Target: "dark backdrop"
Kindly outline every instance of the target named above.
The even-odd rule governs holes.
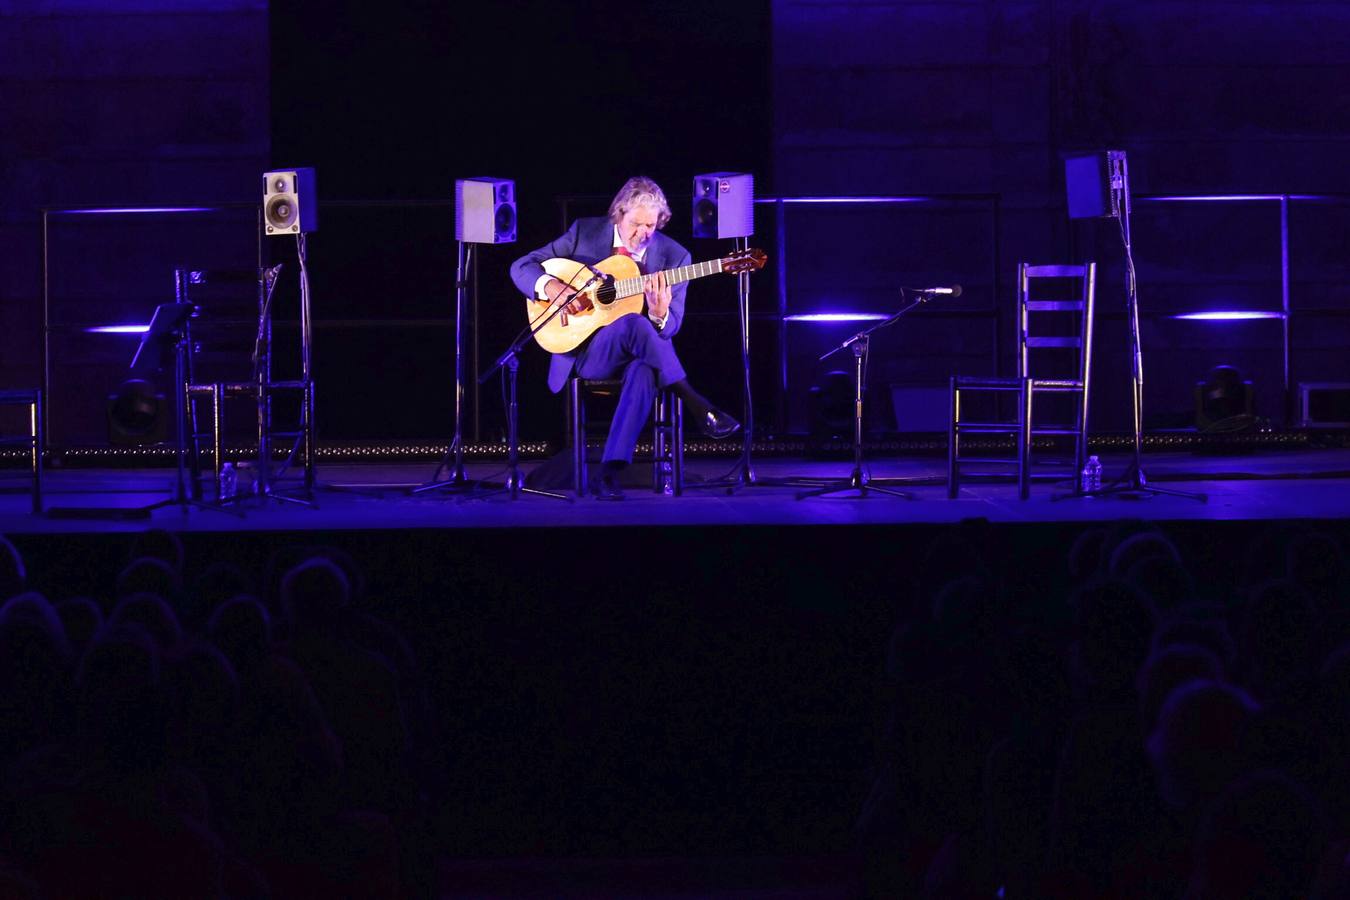
[[[1350,146],[1350,5],[1326,2],[1045,0],[831,3],[782,0],[734,4],[633,2],[599,14],[586,4],[496,3],[463,8],[401,0],[377,4],[299,4],[256,0],[52,0],[39,4],[0,4],[0,122],[0,298],[0,379],[12,386],[42,382],[41,206],[258,204],[261,172],[271,165],[317,167],[323,224],[311,240],[321,435],[329,439],[449,436],[453,180],[485,174],[518,180],[521,241],[481,250],[479,364],[496,357],[523,317],[505,267],[561,228],[558,195],[594,195],[593,210],[632,172],[645,171],[664,183],[676,208],[672,235],[687,240],[689,176],[720,169],[753,171],[760,195],[950,194],[962,199],[929,205],[792,207],[780,218],[761,205],[755,240],[775,255],[771,269],[754,277],[752,353],[760,426],[805,426],[808,389],[837,364],[814,361],[852,326],[776,325],[778,310],[892,312],[897,284],[965,284],[962,300],[929,309],[874,341],[868,409],[876,429],[916,423],[890,419],[887,389],[898,382],[938,391],[951,373],[981,374],[1011,360],[1011,277],[1017,262],[1094,258],[1101,262],[1094,429],[1129,427],[1120,248],[1108,222],[1066,221],[1060,154],[1105,146],[1127,150],[1135,194],[1338,194],[1337,201],[1293,201],[1288,208],[1291,382],[1350,381],[1350,169],[1342,163]],[[1194,382],[1218,362],[1236,363],[1257,384],[1258,412],[1280,423],[1293,398],[1281,385],[1282,322],[1190,323],[1169,318],[1190,310],[1279,308],[1282,284],[1277,201],[1137,204],[1134,224],[1148,374],[1145,411],[1152,425],[1187,422]],[[257,259],[247,214],[64,217],[51,224],[52,341],[48,420],[54,445],[104,441],[103,397],[124,375],[135,337],[85,334],[85,325],[146,321],[155,304],[171,298],[173,267],[253,267]],[[710,279],[694,288],[681,350],[705,392],[734,409],[740,404],[731,279]],[[209,317],[238,314],[240,324],[202,333],[215,377],[247,378],[251,291],[203,294]],[[561,405],[542,388],[544,354],[527,354],[522,379],[525,438],[557,435]],[[264,254],[287,265],[277,295],[281,368],[295,368],[295,249],[269,238]],[[485,435],[502,427],[494,386],[481,404]],[[690,242],[700,259],[720,253],[720,242]],[[229,419],[247,435],[248,409]]]
[[[770,134],[770,3],[664,2],[645,0],[621,4],[570,4],[514,0],[479,4],[414,3],[271,4],[272,149],[275,165],[316,167],[323,205],[321,229],[308,241],[316,321],[315,362],[323,434],[346,437],[443,437],[449,435],[453,393],[454,179],[489,175],[517,181],[519,242],[478,248],[478,368],[486,368],[523,324],[524,310],[506,274],[511,259],[555,237],[562,225],[560,195],[595,195],[574,210],[585,213],[607,200],[630,174],[648,173],[666,188],[675,214],[668,233],[689,245],[691,177],[696,173],[729,169],[756,173],[760,190],[767,189]],[[557,435],[562,421],[561,403],[544,389],[545,354],[532,347],[521,366],[522,433],[526,439]],[[504,423],[495,382],[482,390],[483,438],[499,437]],[[685,355],[698,362],[697,326],[681,341]],[[295,254],[288,241],[279,238],[272,256],[282,262]],[[730,368],[736,345],[727,343],[713,367]],[[344,202],[371,201],[410,205],[348,205]]]

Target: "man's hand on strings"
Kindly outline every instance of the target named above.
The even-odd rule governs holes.
[[[648,314],[659,319],[663,319],[667,316],[672,298],[671,286],[667,284],[664,272],[658,272],[653,275],[646,276],[643,280],[644,291]]]
[[[560,296],[573,294],[573,289],[557,278],[546,283],[544,290],[551,303],[557,301]],[[577,296],[566,304],[565,313],[576,315],[592,307],[588,296],[583,294]]]

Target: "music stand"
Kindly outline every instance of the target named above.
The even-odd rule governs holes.
[[[220,505],[190,498],[186,483],[186,460],[187,446],[186,419],[186,358],[190,341],[188,322],[198,307],[188,302],[178,301],[157,306],[150,323],[142,336],[129,368],[135,375],[144,376],[162,370],[165,352],[172,347],[175,373],[174,396],[176,435],[176,474],[173,496],[144,507],[145,512],[168,505],[180,505],[186,514],[189,505],[239,515],[238,511],[230,510]]]

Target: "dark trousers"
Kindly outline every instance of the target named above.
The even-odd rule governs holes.
[[[623,382],[616,411],[602,456],[603,461],[631,462],[637,440],[651,413],[656,391],[684,379],[686,375],[671,342],[662,338],[656,328],[645,315],[633,314],[618,319],[596,333],[578,355],[575,364],[576,375],[588,379],[606,379],[621,375]]]

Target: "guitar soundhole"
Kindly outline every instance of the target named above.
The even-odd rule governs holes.
[[[612,282],[598,288],[596,292],[596,298],[599,303],[605,305],[612,303],[615,299],[616,290]]]

